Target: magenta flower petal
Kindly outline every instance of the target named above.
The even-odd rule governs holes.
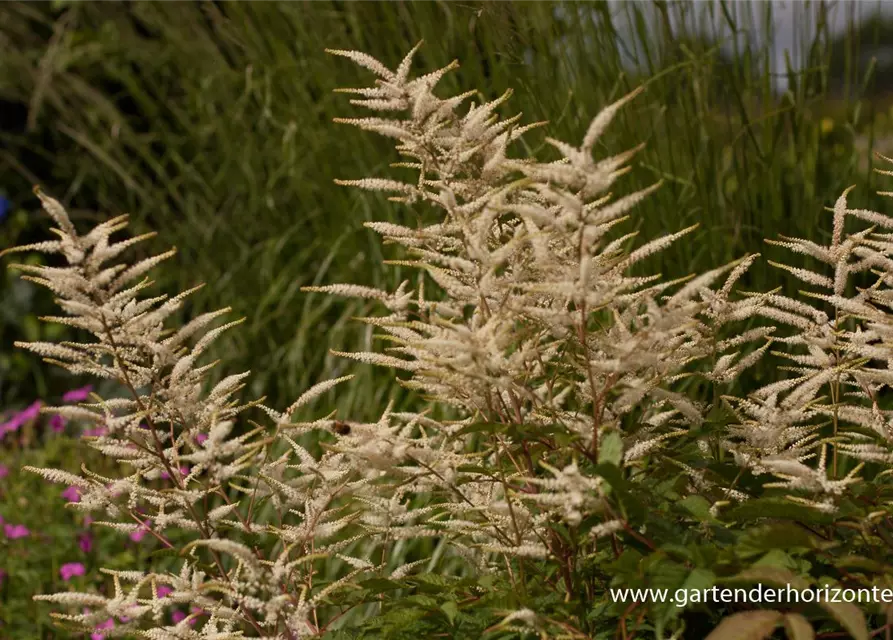
[[[39,411],[42,404],[42,400],[37,400],[28,407],[20,412],[14,414],[12,418],[6,422],[0,425],[0,437],[6,433],[17,431],[21,426],[34,419],[39,415]]]
[[[49,422],[49,426],[54,432],[58,433],[63,431],[66,425],[67,421],[63,416],[57,414],[52,416]]]
[[[132,619],[128,616],[122,615],[119,615],[118,618],[121,624],[126,623],[130,621]],[[135,607],[139,606],[138,604],[134,603],[134,604],[127,605],[129,609],[133,609]]]
[[[80,489],[75,486],[69,486],[60,494],[70,503],[76,503],[80,502]]]
[[[104,426],[100,425],[100,426],[90,429],[85,429],[82,436],[89,437],[100,437],[108,433],[108,429]]]
[[[200,433],[196,435],[195,439],[197,443],[202,444],[208,439],[208,434],[202,433]]]
[[[40,409],[43,404],[41,400],[37,400],[19,414],[20,420],[21,418],[23,424],[38,417]]]
[[[191,470],[189,466],[183,465],[178,468],[180,474],[185,477],[188,476]],[[163,479],[170,479],[170,474],[166,471],[161,471],[159,476]]]
[[[171,620],[173,620],[175,625],[181,622],[186,619],[187,614],[181,611],[174,611],[171,615]],[[192,618],[189,622],[189,626],[194,626],[199,621],[195,618]],[[201,609],[197,609],[193,606],[192,611],[194,613],[200,613],[203,611]]]
[[[134,531],[130,533],[130,539],[135,542],[140,542],[145,536],[151,525],[151,520],[147,520],[143,522],[141,527]]]
[[[166,585],[158,586],[157,591],[158,598],[163,598],[167,596],[174,591],[170,586]]]
[[[85,553],[89,553],[92,548],[92,535],[88,532],[86,533],[79,534],[78,539],[78,544],[80,549]]]
[[[70,403],[80,402],[86,400],[93,389],[92,385],[88,385],[83,387],[66,392],[62,398],[63,402]]]
[[[64,563],[60,568],[60,575],[64,581],[69,581],[72,577],[85,575],[85,567],[81,562]]]
[[[105,621],[97,625],[95,628],[96,631],[100,631],[108,629],[114,628],[115,624],[113,618],[110,618]],[[105,638],[105,634],[101,633],[91,633],[91,640],[102,640]]]
[[[31,534],[29,530],[25,525],[20,525],[4,524],[4,532],[7,538],[12,539],[17,539],[27,537]]]
[[[9,473],[9,469],[6,465],[0,464],[0,478],[2,478],[7,477]]]

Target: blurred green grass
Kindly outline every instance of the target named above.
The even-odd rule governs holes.
[[[364,311],[359,303],[299,292],[303,285],[340,282],[393,287],[410,274],[379,265],[387,251],[361,223],[384,218],[414,224],[418,214],[333,184],[333,179],[385,174],[397,156],[388,142],[331,122],[332,117],[359,113],[331,90],[370,81],[350,64],[323,54],[323,48],[360,49],[394,66],[417,40],[426,40],[414,67],[421,73],[458,59],[462,66],[443,83],[444,92],[477,88],[485,100],[515,88],[506,114],[523,111],[525,121],[550,120],[548,135],[575,142],[601,107],[644,82],[648,90],[623,112],[604,139],[605,153],[647,143],[621,188],[631,190],[664,178],[666,184],[634,213],[633,222],[644,239],[700,222],[698,231],[647,266],[673,277],[704,270],[757,250],[773,260],[784,256],[762,239],[782,234],[821,239],[828,228],[824,211],[850,183],[860,185],[852,200],[862,206],[878,206],[868,151],[879,137],[872,64],[861,60],[881,32],[850,27],[837,39],[829,28],[827,2],[798,2],[794,8],[798,36],[791,57],[805,61],[802,70],[782,69],[789,90],[778,93],[769,35],[775,24],[773,3],[723,2],[586,3],[444,2],[351,3],[324,1],[243,3],[177,2],[0,3],[0,99],[17,125],[3,130],[0,157],[5,190],[21,209],[36,209],[29,187],[37,181],[88,220],[129,211],[135,231],[158,230],[152,251],[175,245],[180,254],[161,271],[159,286],[172,290],[207,282],[186,312],[229,306],[249,321],[218,343],[228,371],[253,369],[253,391],[280,407],[321,378],[355,370],[357,379],[319,402],[357,419],[374,416],[391,396],[405,399],[387,374],[335,358],[327,350],[369,349],[372,333],[350,319]],[[0,387],[4,403],[23,402],[37,375],[26,363],[5,355]],[[763,290],[791,282],[761,260],[743,283],[745,287]],[[26,321],[49,303],[38,297],[19,323],[2,325],[4,355]],[[40,216],[29,216],[17,240],[43,235]],[[541,132],[530,135],[528,151],[550,156]],[[745,45],[745,35],[762,32],[764,41]]]

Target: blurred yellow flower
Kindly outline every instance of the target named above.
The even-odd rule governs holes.
[[[822,134],[826,134],[834,129],[834,123],[832,119],[827,117],[822,119],[821,124],[821,130]]]

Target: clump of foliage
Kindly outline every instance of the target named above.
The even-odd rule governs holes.
[[[126,569],[145,562],[154,549],[147,530],[137,530],[125,539],[113,531],[91,527],[91,515],[63,509],[66,503],[80,501],[80,494],[76,486],[57,486],[22,470],[23,466],[52,466],[77,474],[82,464],[94,471],[110,474],[122,473],[122,467],[86,444],[102,432],[93,426],[65,420],[61,415],[42,415],[38,412],[45,402],[39,398],[21,410],[0,412],[0,603],[0,637],[50,638],[53,624],[46,606],[31,599],[34,594],[59,590],[71,586],[82,588],[102,579],[100,568]],[[69,390],[58,399],[63,404],[77,403],[88,398],[91,386]],[[157,483],[160,488],[168,481],[161,478]]]
[[[393,71],[363,52],[335,50],[376,75],[375,85],[350,90],[354,104],[391,116],[347,118],[341,121],[397,140],[406,180],[378,177],[339,182],[389,194],[421,212],[417,227],[375,221],[367,225],[404,251],[395,263],[419,273],[392,292],[344,283],[309,288],[314,291],[377,300],[386,312],[362,320],[378,329],[388,347],[344,356],[405,372],[400,382],[426,399],[414,412],[387,407],[376,422],[298,418],[300,409],[350,377],[321,381],[283,410],[235,397],[249,374],[228,375],[211,387],[202,357],[214,340],[238,321],[211,327],[227,310],[202,314],[180,327],[169,322],[188,295],[140,297],[151,283],[144,274],[174,255],[172,250],[133,264],[117,261],[122,252],[148,236],[115,241],[127,220],[116,217],[80,235],[60,203],[37,191],[59,238],[14,249],[60,255],[63,266],[19,265],[28,278],[52,290],[66,315],[54,318],[92,336],[80,342],[20,344],[70,371],[116,382],[120,393],[46,411],[103,426],[92,446],[128,469],[117,475],[28,467],[47,480],[79,488],[78,511],[102,513],[103,524],[126,535],[145,528],[170,551],[148,566],[107,572],[114,588],[35,596],[68,608],[56,617],[68,628],[108,635],[154,638],[339,637],[627,637],[771,637],[777,628],[796,640],[842,629],[860,640],[887,624],[882,606],[837,602],[726,605],[617,596],[616,588],[706,589],[723,584],[890,586],[890,463],[893,459],[893,415],[883,399],[893,365],[890,346],[893,268],[893,218],[848,206],[845,192],[834,206],[828,245],[789,237],[772,242],[810,259],[804,266],[777,264],[810,287],[799,297],[736,289],[757,254],[678,281],[641,273],[641,262],[686,236],[692,227],[641,243],[617,229],[658,184],[613,197],[637,148],[603,156],[600,143],[615,114],[637,95],[620,96],[593,119],[579,146],[548,138],[561,159],[514,158],[508,148],[534,126],[496,114],[509,95],[465,107],[475,91],[441,99],[434,88],[456,63],[414,79],[410,74],[415,47]],[[772,347],[791,363],[775,380],[739,398],[728,389]],[[264,412],[270,425],[237,423],[248,410]],[[171,607],[194,606],[187,618],[174,622]]]
[[[224,357],[235,370],[252,369],[255,354],[264,353],[276,375],[254,369],[249,390],[279,406],[320,378],[341,376],[346,362],[317,347],[325,343],[340,351],[364,349],[371,333],[342,330],[361,310],[356,300],[299,293],[302,285],[347,281],[388,289],[405,277],[404,269],[382,269],[380,247],[362,221],[383,220],[412,225],[411,210],[385,207],[380,193],[359,199],[352,190],[330,188],[333,177],[369,175],[382,159],[388,143],[375,136],[351,136],[348,128],[318,126],[343,112],[341,100],[330,89],[360,82],[361,70],[343,69],[336,80],[323,47],[377,52],[379,59],[396,63],[417,40],[428,42],[416,58],[424,68],[455,58],[463,61],[462,76],[445,77],[441,89],[480,88],[482,102],[513,86],[513,108],[532,120],[549,119],[551,137],[577,141],[598,106],[645,83],[648,92],[616,117],[605,143],[618,150],[647,142],[625,183],[630,191],[664,178],[666,184],[638,206],[635,224],[645,238],[701,223],[690,237],[655,255],[646,268],[675,276],[708,269],[756,251],[776,261],[781,253],[762,245],[764,229],[815,240],[822,238],[821,209],[849,185],[858,183],[864,206],[883,207],[871,192],[871,157],[861,146],[883,150],[882,132],[872,117],[883,68],[883,29],[858,27],[873,3],[787,2],[788,20],[775,2],[497,2],[353,3],[319,0],[311,3],[139,3],[5,2],[0,5],[0,169],[14,212],[0,224],[0,246],[35,242],[44,234],[29,187],[37,182],[62,199],[75,223],[93,224],[107,215],[129,212],[133,233],[156,230],[193,268],[163,270],[154,275],[165,292],[192,287],[198,272],[209,285],[190,298],[188,314],[229,306],[250,319],[240,330],[221,336],[209,357]],[[64,326],[38,324],[36,317],[53,313],[49,296],[11,278],[1,283],[0,342],[71,339]],[[0,355],[0,402],[17,407],[33,395],[58,395],[68,382],[25,354],[8,349]],[[319,400],[347,415],[370,419],[363,409],[378,406],[395,391],[360,366],[351,386]],[[763,291],[786,282],[762,259],[743,276],[743,285]],[[833,144],[820,134],[827,102],[835,99]],[[742,384],[772,375],[769,357]],[[521,143],[535,149],[542,146],[542,131],[532,131]],[[792,64],[779,59],[778,43],[788,41]],[[410,399],[396,395],[398,408]]]

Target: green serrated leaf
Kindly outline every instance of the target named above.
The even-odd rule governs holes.
[[[711,522],[719,522],[710,512],[711,505],[704,497],[697,495],[689,495],[677,504],[700,520]]]
[[[366,590],[369,594],[378,594],[403,588],[405,587],[396,581],[380,578],[372,578],[360,582],[359,586]]]
[[[798,548],[813,549],[819,547],[818,541],[813,535],[803,528],[791,522],[781,522],[754,528],[747,531],[742,537],[738,547],[739,552],[745,556],[752,555],[775,549],[793,549]]]
[[[693,591],[702,591],[711,588],[714,584],[716,580],[716,576],[710,571],[705,569],[695,568],[686,579],[681,588],[685,589],[690,592]]]
[[[852,603],[840,602],[828,602],[821,598],[818,604],[834,618],[841,626],[846,631],[851,635],[854,640],[869,640],[869,632],[864,614],[857,605]]]
[[[734,582],[767,583],[780,587],[785,587],[789,585],[796,589],[801,590],[809,588],[809,584],[806,580],[798,576],[789,570],[778,566],[753,566],[733,576],[723,579],[723,582]]]
[[[495,584],[496,578],[493,574],[489,574],[480,577],[477,581],[477,584],[481,587],[488,590],[493,588]]]
[[[474,423],[464,427],[450,437],[454,439],[460,436],[478,433],[494,433],[505,429],[505,425],[494,423]]]
[[[882,573],[888,569],[888,565],[863,556],[843,556],[836,559],[836,566],[840,568],[854,569]]]
[[[432,609],[437,607],[437,600],[430,596],[419,594],[408,596],[402,599],[401,604],[413,604]]]
[[[623,476],[621,469],[618,466],[610,464],[600,464],[594,469],[595,473],[603,478],[609,485],[620,502],[622,508],[627,516],[627,519],[637,522],[641,522],[644,518],[646,512],[645,505],[631,494],[630,485]]]
[[[803,615],[796,613],[789,613],[785,616],[784,623],[785,630],[788,640],[814,640],[815,633],[809,621]]]
[[[769,567],[778,568],[795,571],[799,568],[798,562],[788,554],[780,549],[772,549],[766,553],[755,562],[753,563],[753,567]]]
[[[456,468],[456,470],[461,473],[470,473],[484,475],[484,476],[493,477],[494,473],[494,469],[491,467],[485,467],[477,465],[461,465]],[[475,479],[471,479],[468,481],[478,481]]]
[[[717,627],[708,635],[706,640],[765,640],[771,636],[784,617],[782,613],[777,611],[771,611],[753,610],[734,614],[723,619]]]
[[[623,447],[622,440],[620,434],[615,431],[611,431],[601,438],[599,443],[598,460],[599,465],[607,464],[619,467],[622,461]]]
[[[794,520],[805,523],[828,524],[833,523],[833,517],[812,508],[786,500],[775,498],[758,498],[744,503],[725,512],[722,519],[741,522],[760,520],[767,518],[790,520]]]
[[[452,601],[447,601],[440,606],[440,608],[446,616],[452,626],[455,620],[459,612],[458,606],[456,602]]]
[[[176,548],[163,548],[151,552],[149,555],[150,558],[179,557],[180,555],[180,550]]]

